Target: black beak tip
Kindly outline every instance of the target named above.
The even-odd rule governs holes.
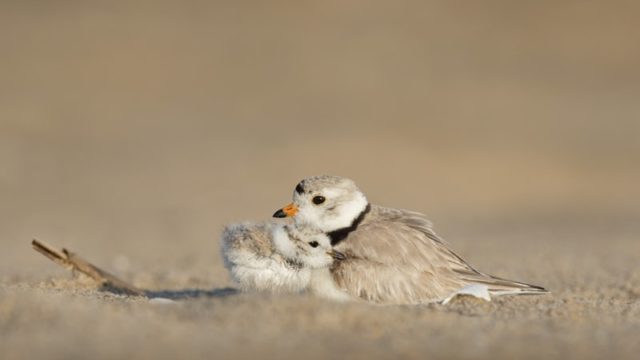
[[[273,215],[273,217],[278,218],[283,218],[287,217],[287,214],[282,210],[284,209],[278,209]]]
[[[346,256],[342,253],[338,251],[334,250],[333,253],[333,255],[334,259],[339,260],[341,261],[346,260]]]

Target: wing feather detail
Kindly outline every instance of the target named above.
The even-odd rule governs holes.
[[[508,292],[537,293],[547,291],[540,287],[499,278],[479,272],[453,251],[447,245],[433,230],[431,222],[422,214],[410,211],[373,206],[371,212],[358,229],[350,234],[347,239],[334,247],[339,251],[346,255],[347,259],[336,263],[332,269],[332,273],[338,286],[351,295],[369,301],[388,304],[411,304],[441,301],[456,291],[470,284],[483,284],[488,286],[489,291],[497,295]]]

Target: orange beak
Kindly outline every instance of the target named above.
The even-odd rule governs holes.
[[[281,218],[294,216],[298,211],[298,209],[296,205],[292,203],[285,207],[276,211],[273,215],[273,217]]]

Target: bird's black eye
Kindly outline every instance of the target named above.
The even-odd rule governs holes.
[[[309,242],[309,245],[314,248],[317,248],[319,245],[320,244],[316,241],[313,241]]]
[[[321,196],[314,196],[312,200],[314,204],[319,205],[325,202],[325,197]]]

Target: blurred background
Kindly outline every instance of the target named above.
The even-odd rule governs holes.
[[[636,239],[640,208],[640,48],[639,2],[630,1],[467,1],[178,1],[22,1],[0,0],[0,274],[6,278],[53,266],[28,247],[33,237],[70,248],[110,268],[128,261],[159,268],[200,266],[223,274],[217,239],[224,223],[264,219],[290,200],[294,185],[305,176],[333,173],[354,179],[374,203],[426,212],[444,237],[478,263],[491,265],[473,234],[501,239],[486,251],[544,251],[541,247],[569,242],[566,253],[581,248],[582,234],[602,234],[592,246],[613,244],[612,229],[624,232],[624,239]],[[540,243],[516,240],[521,234],[560,224],[568,229],[560,234],[546,233]]]

